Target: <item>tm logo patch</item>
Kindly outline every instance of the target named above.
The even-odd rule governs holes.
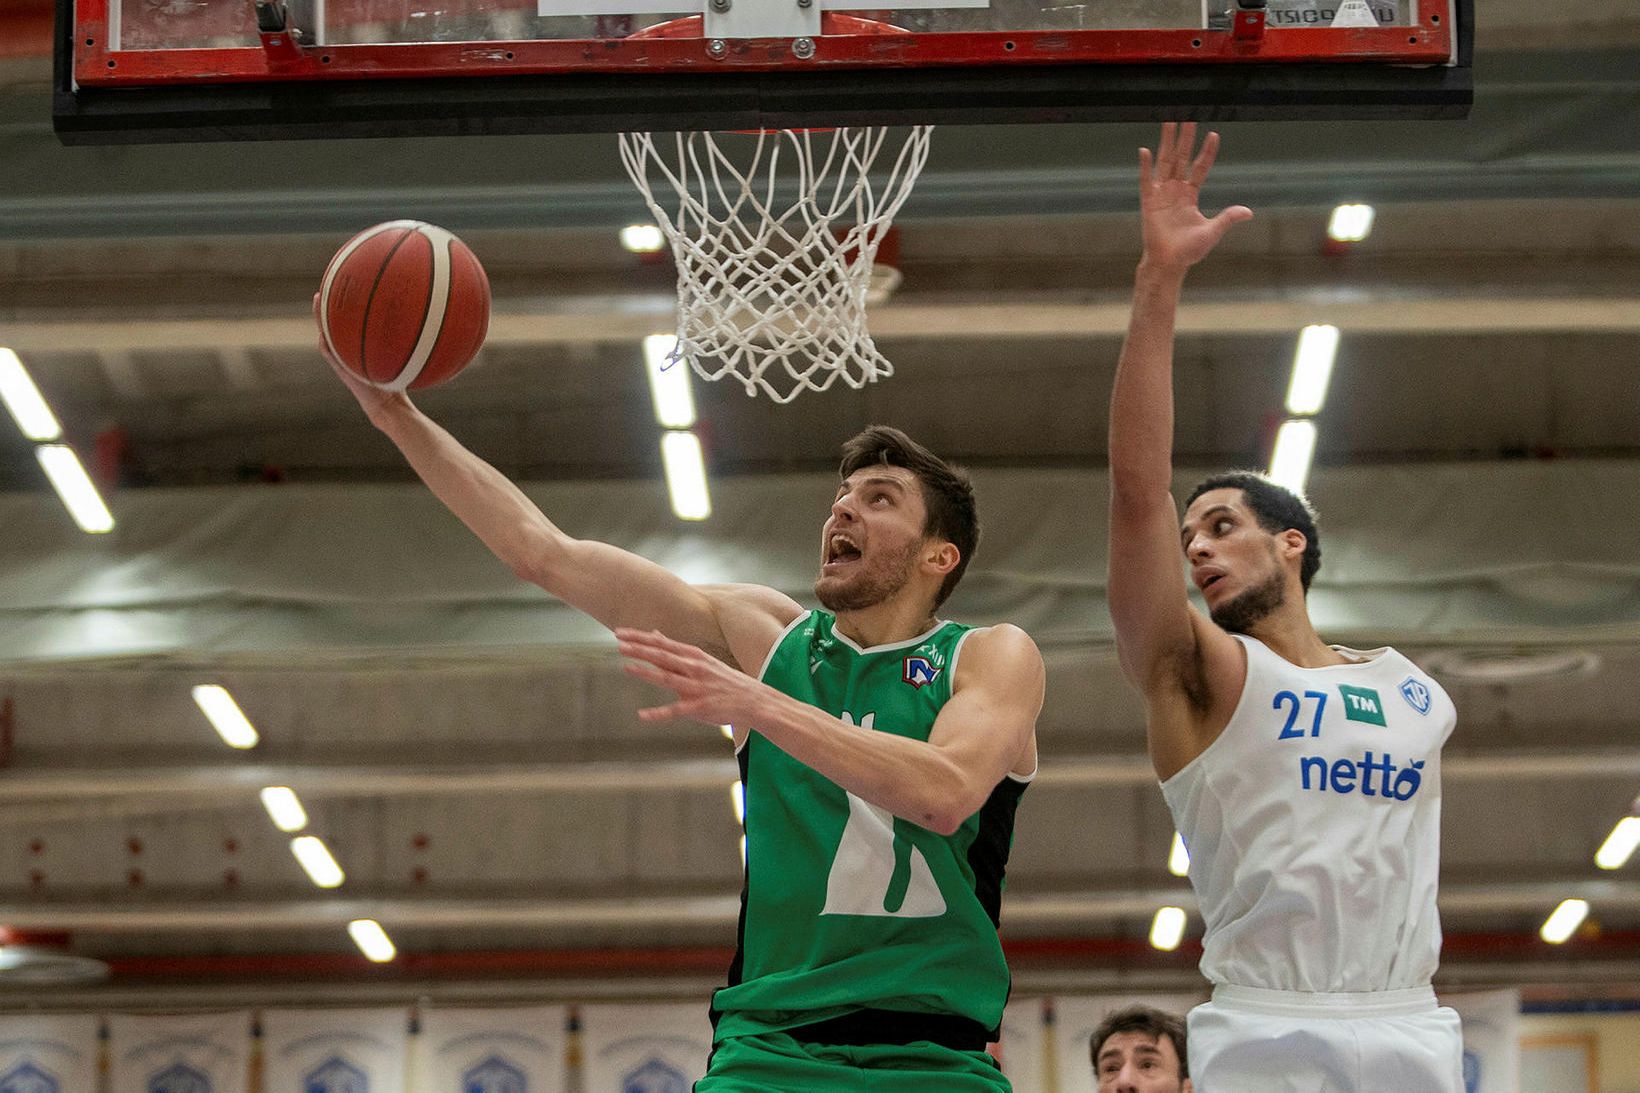
[[[1432,693],[1429,686],[1416,678],[1410,676],[1400,684],[1400,692],[1408,703],[1421,715],[1427,715],[1431,707],[1432,701]]]
[[[902,669],[902,681],[919,689],[934,682],[944,669],[935,667],[928,658],[918,655],[914,655],[904,658]]]
[[[1339,690],[1343,699],[1347,720],[1382,726],[1387,726],[1381,699],[1375,689],[1339,684]]]

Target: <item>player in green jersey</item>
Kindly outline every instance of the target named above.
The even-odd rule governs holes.
[[[1034,726],[1042,701],[1044,669],[1030,637],[1009,624],[974,630],[937,621],[934,613],[958,581],[979,537],[968,479],[895,430],[874,426],[846,445],[841,483],[822,532],[816,597],[826,610],[809,612],[778,590],[752,585],[694,586],[634,553],[565,534],[508,480],[417,410],[406,396],[366,387],[332,362],[340,378],[432,491],[514,571],[615,631],[635,673],[676,692],[676,702],[643,712],[645,718],[693,717],[714,725],[733,724],[747,798],[748,861],[739,950],[727,987],[714,997],[715,1049],[700,1093],[989,1091],[1009,1088],[983,1047],[996,1033],[1009,983],[995,929],[1015,803],[1036,766]]]
[[[713,998],[717,1048],[699,1093],[763,1090],[995,1090],[1009,1087],[983,1049],[999,1025],[1010,979],[995,932],[1015,807],[1036,766],[1034,723],[1042,702],[1043,663],[1031,639],[1011,625],[977,630],[935,619],[935,612],[960,578],[979,536],[969,480],[897,431],[874,426],[845,444],[839,489],[821,537],[821,570],[814,591],[824,610],[805,611],[789,601],[772,618],[785,620],[758,660],[731,660],[654,629],[616,628],[631,672],[675,693],[675,702],[641,711],[649,721],[677,717],[733,726],[746,797],[747,870],[737,955],[728,986]]]

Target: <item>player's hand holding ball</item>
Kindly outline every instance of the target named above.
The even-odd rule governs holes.
[[[418,221],[402,220],[378,224],[352,237],[330,261],[314,303],[322,352],[368,412],[376,411],[407,390],[424,388],[449,380],[472,361],[487,334],[491,299],[487,276],[475,256],[459,239],[444,229]]]

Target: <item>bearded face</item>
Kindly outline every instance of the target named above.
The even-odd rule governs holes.
[[[1246,634],[1259,622],[1281,607],[1285,600],[1285,580],[1283,572],[1276,567],[1259,583],[1247,588],[1235,596],[1211,608],[1210,615],[1214,623],[1229,632]]]
[[[826,563],[814,586],[815,596],[822,606],[833,613],[862,610],[879,604],[890,598],[908,583],[916,567],[920,543],[914,542],[867,557],[853,545],[842,545],[835,559]]]
[[[1247,506],[1240,489],[1226,488],[1205,492],[1189,508],[1181,534],[1193,582],[1204,598],[1212,621],[1229,632],[1249,633],[1255,626],[1285,605],[1289,577],[1281,556],[1282,537],[1261,527],[1255,513]]]
[[[879,464],[854,473],[840,487],[821,535],[821,570],[813,588],[817,599],[830,612],[862,611],[888,600],[906,586],[916,572],[924,542],[925,507],[916,475],[903,468]]]

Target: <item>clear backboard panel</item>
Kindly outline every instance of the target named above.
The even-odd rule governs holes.
[[[707,15],[699,8],[668,8],[665,0],[471,0],[461,3],[406,3],[395,0],[287,0],[285,8],[305,43],[325,45],[509,42],[574,40],[619,41],[650,27],[692,15]],[[1236,9],[1234,0],[960,0],[892,8],[874,8],[865,0],[818,1],[814,13],[850,12],[922,35],[988,31],[999,32],[1161,29],[1230,29]],[[116,50],[203,49],[259,46],[257,26],[249,3],[172,4],[141,0],[108,0],[109,45]],[[1272,29],[1331,27],[1341,22],[1341,0],[1268,0],[1265,19]],[[1416,27],[1417,0],[1371,0],[1364,5],[1379,27]],[[764,16],[762,29],[802,31],[805,11],[791,2],[792,26],[782,29],[779,19]],[[1359,16],[1344,12],[1342,26],[1360,26]],[[745,6],[775,7],[773,3],[739,0]],[[734,3],[720,13],[728,29]]]
[[[985,63],[1060,63],[1081,59],[1161,60],[1181,39],[1123,33],[1135,31],[1189,32],[1188,59],[1349,59],[1435,63],[1451,61],[1451,4],[1426,0],[1269,0],[1251,7],[1229,0],[904,0],[906,6],[884,9],[859,0],[699,0],[696,7],[669,8],[674,0],[286,0],[261,6],[264,13],[277,13],[301,52],[291,59],[317,76],[321,64],[336,72],[406,76],[444,65],[454,47],[468,68],[501,71],[663,69],[705,64],[783,68],[843,63],[851,66]],[[84,40],[75,74],[82,84],[115,84],[150,79],[265,77],[270,71],[252,3],[157,3],[152,0],[82,0],[75,6]],[[219,58],[142,56],[179,51],[220,51]],[[858,32],[865,22],[892,28],[885,36]],[[655,27],[691,18],[664,37],[652,36]],[[814,54],[801,57],[791,43],[813,40]],[[845,26],[824,17],[838,14],[854,16]],[[726,43],[721,55],[707,52],[712,41]],[[483,47],[494,44],[518,47],[491,53]],[[328,61],[307,52],[332,48]],[[345,47],[389,47],[366,53]]]
[[[59,0],[59,132],[67,139],[120,139],[209,139],[216,137],[318,136],[391,131],[390,119],[376,118],[367,126],[334,103],[352,87],[365,96],[399,93],[412,117],[427,117],[413,101],[450,97],[446,121],[464,114],[490,132],[650,128],[762,128],[827,124],[1082,120],[1106,117],[1295,116],[1321,108],[1339,116],[1452,116],[1466,106],[1469,0],[902,0],[893,8],[872,7],[875,0],[687,0],[554,0],[228,0],[180,3],[155,0]],[[212,101],[188,97],[188,89],[236,88],[213,105],[235,111],[220,134],[186,122],[187,109],[211,110]],[[291,108],[284,131],[256,128],[257,104],[246,85],[259,87]],[[534,93],[554,95],[567,109],[530,111],[504,101]],[[174,136],[143,138],[147,120],[171,108]],[[1148,81],[1174,66],[1190,73],[1172,94]],[[458,105],[475,97],[493,99],[494,114]],[[324,101],[333,106],[309,117],[302,104]],[[148,97],[99,98],[99,93],[143,91]],[[1317,108],[1303,89],[1312,81],[1322,88]],[[1329,80],[1322,72],[1353,69],[1353,76]]]

